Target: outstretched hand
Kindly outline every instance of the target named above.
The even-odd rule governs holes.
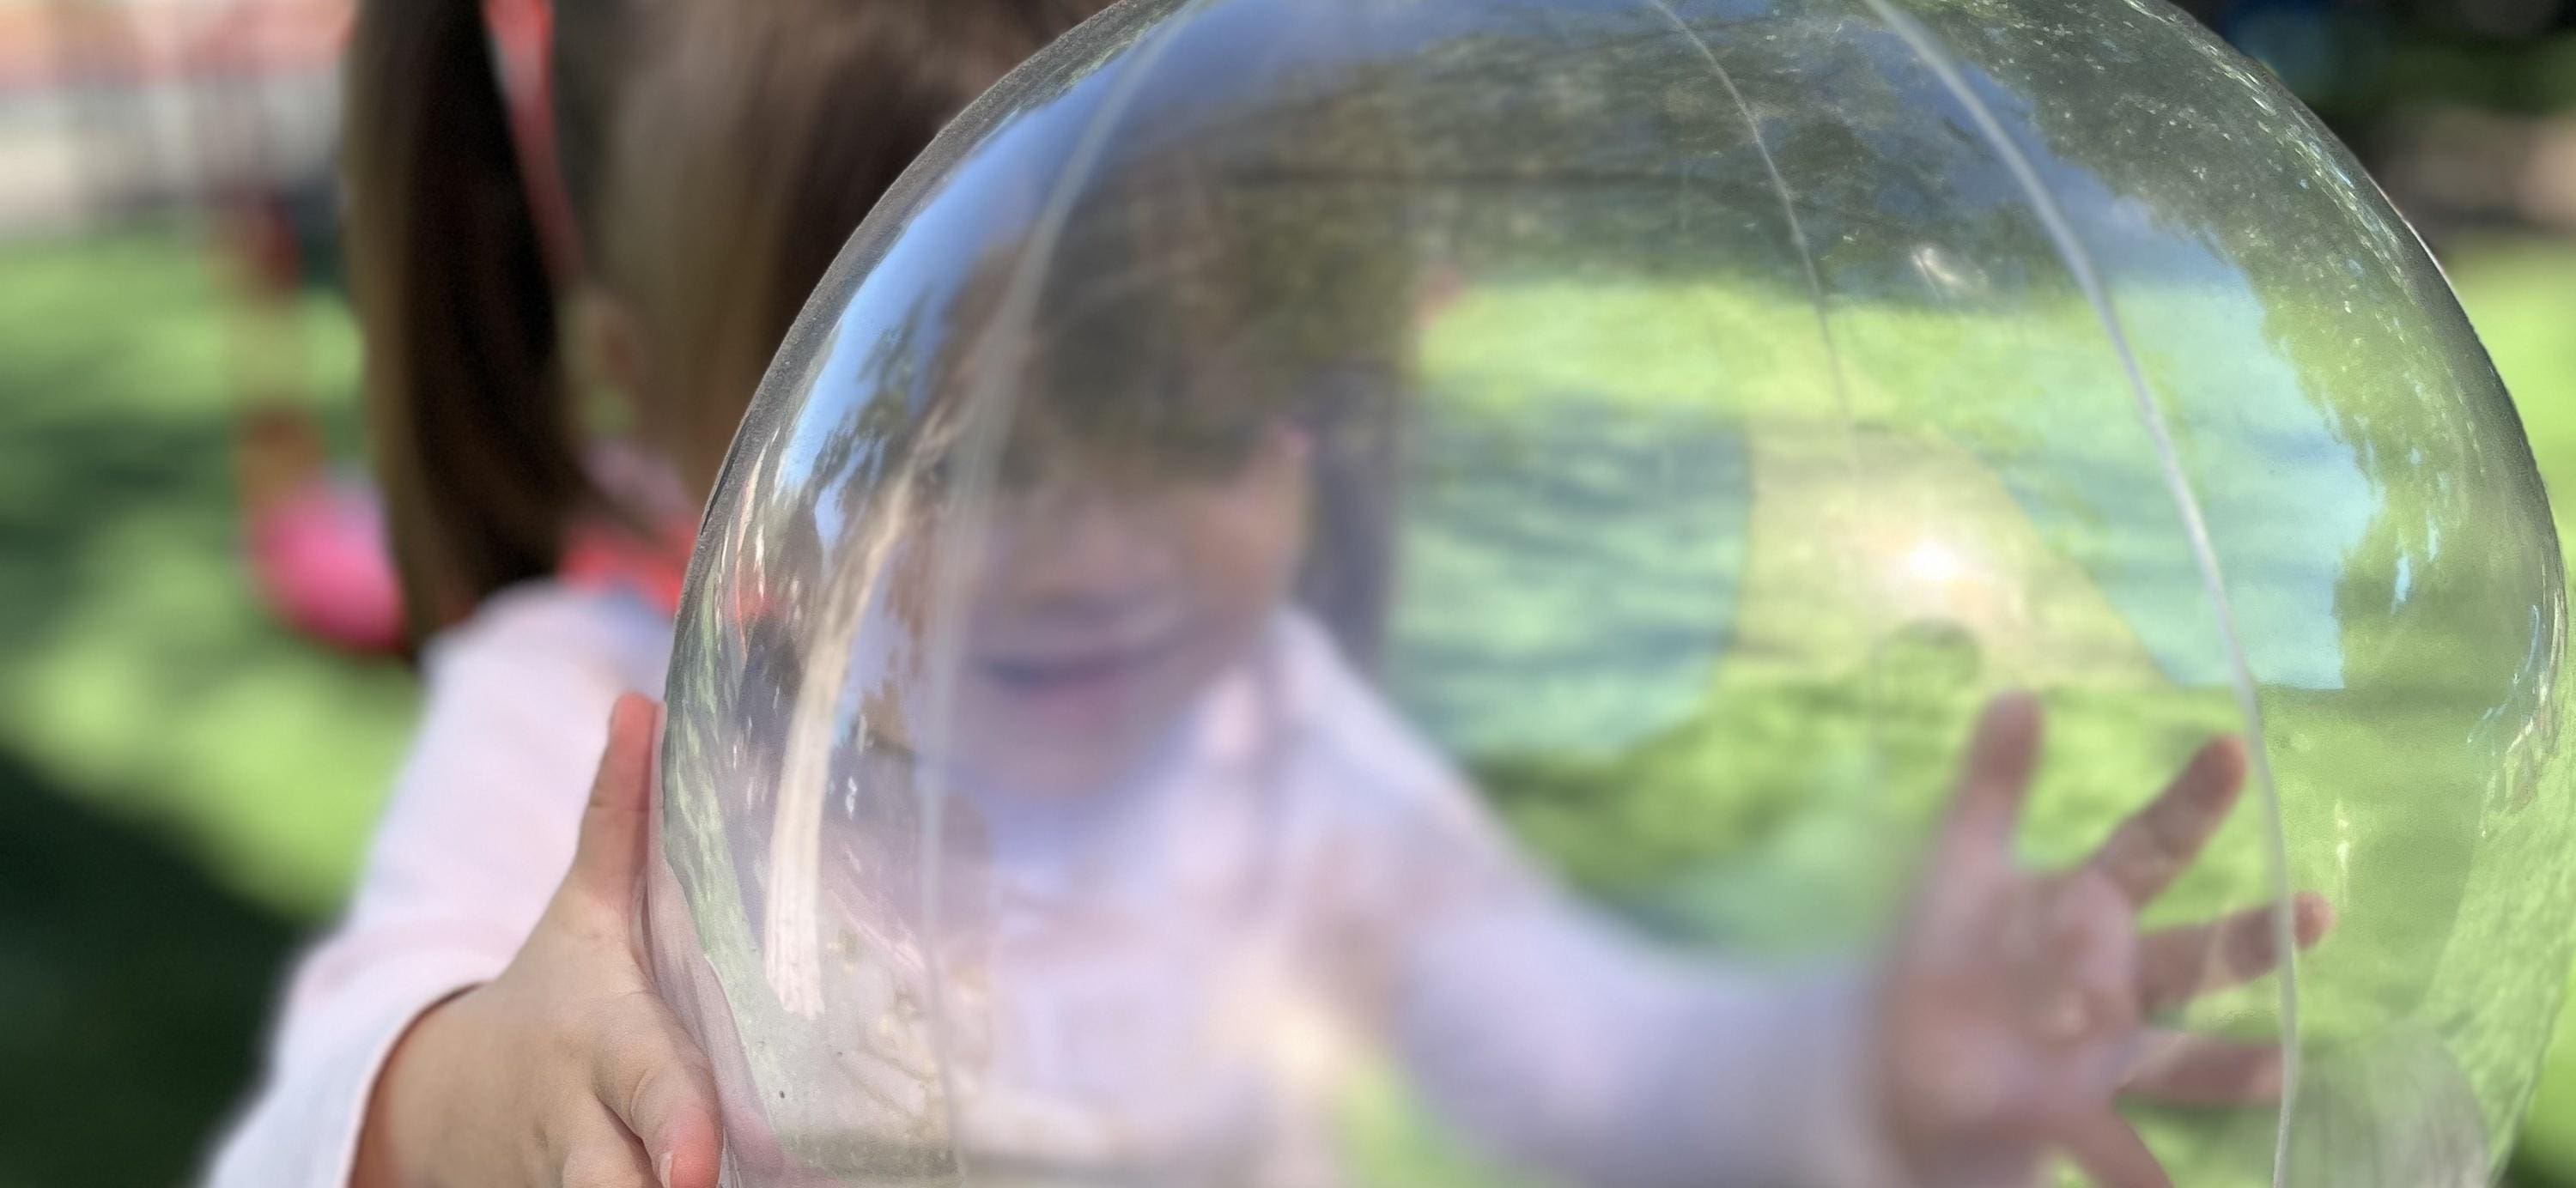
[[[2170,1179],[2113,1103],[2123,1096],[2187,1105],[2258,1104],[2278,1097],[2282,1073],[2278,1048],[2158,1030],[2147,1020],[2205,993],[2261,977],[2281,962],[2276,906],[2262,904],[2210,922],[2144,934],[2137,915],[2193,863],[2234,804],[2247,767],[2242,743],[2226,738],[2207,744],[2155,799],[2115,829],[2083,864],[2064,872],[2029,873],[2013,861],[2013,838],[2039,752],[2042,719],[2036,701],[2016,696],[1994,702],[1975,730],[1957,797],[1882,985],[1878,1071],[1885,1115],[1899,1157],[1923,1188],[2018,1188],[2035,1183],[2046,1155],[2061,1152],[2105,1188],[2163,1188]],[[2291,905],[2293,933],[2301,949],[2321,938],[2332,918],[2322,898],[2302,894]]]

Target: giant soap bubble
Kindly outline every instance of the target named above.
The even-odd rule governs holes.
[[[1966,1152],[1953,1183],[2025,1181],[2027,1148],[1978,1131],[2050,1084],[2103,1143],[2050,1143],[2042,1177],[2115,1167],[2123,1122],[2182,1185],[2471,1186],[2499,1168],[2555,1011],[2570,935],[2560,553],[2513,409],[2433,263],[2340,146],[2264,75],[2154,0],[1130,0],[1021,69],[952,127],[848,245],[779,356],[733,449],[693,567],[670,683],[652,939],[663,987],[706,1045],[724,1092],[732,1183],[1205,1184],[1852,1183]],[[1958,778],[1981,706],[2013,689],[2036,694],[2048,731],[2032,778],[2008,779],[2031,716],[2003,710],[1973,780]],[[1998,1053],[2087,1059],[2067,1083],[1980,1068]],[[2252,771],[2232,809],[2225,747],[2157,794],[2216,735],[2244,737]],[[2014,889],[1990,919],[1950,901],[1983,877]]]

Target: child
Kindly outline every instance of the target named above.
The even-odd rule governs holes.
[[[956,749],[925,755],[955,796],[949,830],[975,840],[951,858],[936,944],[947,955],[948,1045],[962,1055],[958,1145],[988,1161],[1115,1172],[1127,1183],[1329,1183],[1332,1070],[1280,1068],[1286,1034],[1322,1032],[1329,1050],[1391,1052],[1451,1121],[1498,1152],[1587,1184],[2028,1184],[2042,1149],[2061,1146],[2106,1186],[2160,1184],[2155,1164],[2110,1107],[2115,1092],[2259,1102],[2278,1085],[2272,1053],[2203,1039],[2150,1054],[2143,1018],[2220,984],[2203,970],[2211,952],[2246,955],[2226,975],[2246,979],[2269,969],[2272,918],[2260,909],[2205,928],[2140,936],[2134,914],[2187,864],[2233,803],[2244,761],[2232,742],[2214,745],[2082,869],[2025,876],[2009,862],[2015,813],[2036,755],[2037,713],[2028,701],[2001,702],[1978,732],[1956,814],[1926,875],[1919,911],[1877,977],[1764,980],[1655,953],[1568,900],[1504,843],[1465,784],[1350,669],[1333,640],[1285,598],[1302,538],[1306,444],[1276,425],[1234,469],[1214,480],[1120,478],[1110,464],[1078,459],[1005,499],[978,554],[955,660]],[[910,869],[862,859],[821,862],[829,919],[866,937],[900,936]],[[832,988],[827,1019],[860,1036],[871,1013]],[[2312,941],[2325,923],[2318,904],[2301,901],[2298,931]],[[863,1134],[887,1125],[862,1113],[833,1121]],[[872,1041],[842,1036],[861,1061]]]
[[[295,971],[262,1087],[213,1164],[214,1184],[254,1186],[394,1183],[710,1185],[715,1133],[683,1105],[697,1059],[661,1010],[613,976],[561,978],[532,993],[527,979],[595,952],[611,894],[551,893],[575,850],[578,801],[617,690],[659,687],[670,624],[648,601],[552,578],[585,567],[570,528],[615,516],[657,527],[658,506],[611,505],[595,491],[636,487],[585,468],[565,355],[627,398],[622,420],[692,504],[701,499],[742,407],[796,309],[874,198],[956,109],[1095,5],[1075,0],[561,0],[558,5],[457,0],[362,3],[348,69],[349,233],[372,431],[412,640],[422,642],[428,706],[349,914]],[[601,810],[592,826],[632,823],[624,810]],[[590,863],[634,859],[593,845]]]
[[[2278,1090],[2273,1050],[2152,1032],[2145,1018],[2276,964],[2272,910],[2142,936],[2136,913],[2187,867],[2234,803],[2245,761],[2235,742],[2214,743],[2079,869],[2040,877],[2013,867],[2014,822],[2036,758],[2038,713],[2028,700],[1998,702],[1973,738],[1959,796],[1895,946],[1864,972],[1770,978],[1656,951],[1569,898],[1507,843],[1468,784],[1355,671],[1376,617],[1312,611],[1311,570],[1353,546],[1316,517],[1370,414],[1317,407],[1308,342],[1366,360],[1366,330],[1293,326],[1302,304],[1233,288],[1262,274],[1228,251],[1242,217],[1192,219],[1186,175],[1079,205],[1032,325],[988,334],[998,275],[971,279],[948,313],[942,394],[885,448],[891,473],[864,492],[820,633],[768,840],[760,989],[676,962],[663,967],[733,1050],[755,1047],[788,1071],[764,1086],[744,1067],[718,1069],[732,1132],[760,1136],[766,1175],[988,1174],[1044,1182],[1307,1185],[1336,1182],[1333,1102],[1356,1061],[1388,1056],[1466,1136],[1516,1163],[1595,1185],[2026,1186],[2061,1151],[2110,1188],[2164,1183],[2153,1157],[2112,1108],[2120,1094],[2204,1104],[2263,1102]],[[854,740],[815,733],[854,697],[873,721]],[[2299,944],[2322,934],[2323,903],[2304,897],[2292,907]],[[936,848],[906,849],[930,824],[908,810],[939,803]],[[1101,292],[1085,278],[1139,275],[1155,281]],[[730,1011],[772,994],[786,1017]],[[976,400],[1009,390],[1006,424]]]

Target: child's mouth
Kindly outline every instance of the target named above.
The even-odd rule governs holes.
[[[1126,652],[1106,652],[1073,657],[1041,659],[989,659],[984,666],[988,676],[1001,685],[1019,692],[1042,693],[1069,691],[1083,687],[1108,683],[1136,666],[1136,656]]]
[[[1167,635],[1134,643],[1057,652],[989,655],[979,664],[986,677],[999,687],[1015,694],[1054,701],[1103,697],[1131,684],[1172,646],[1172,637]]]

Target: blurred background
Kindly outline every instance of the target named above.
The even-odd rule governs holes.
[[[277,494],[360,465],[356,347],[335,252],[336,57],[350,17],[346,0],[0,0],[0,607],[0,992],[0,1188],[169,1184],[185,1180],[247,1077],[280,966],[346,890],[410,720],[415,690],[376,623],[264,596],[254,560],[326,570],[349,561],[277,539]],[[2576,499],[2576,0],[2190,0],[2193,14],[2275,71],[2345,137],[2441,255],[2520,407],[2553,490]],[[2565,1027],[2510,1182],[2576,1188],[2576,1027]]]

